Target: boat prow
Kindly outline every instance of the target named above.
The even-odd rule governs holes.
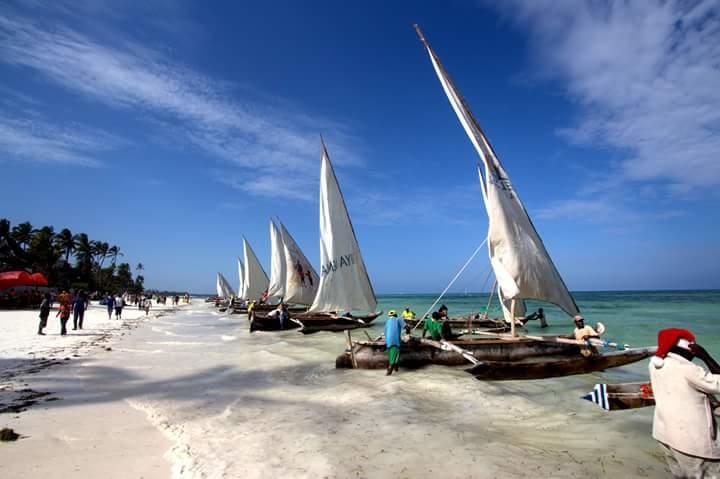
[[[517,361],[483,361],[465,371],[482,380],[513,380],[540,379],[590,373],[633,363],[649,357],[655,353],[656,347],[636,348],[591,355],[587,357],[580,355],[576,355],[561,357],[540,357]]]

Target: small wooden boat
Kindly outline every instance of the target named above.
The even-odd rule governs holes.
[[[458,339],[449,342],[469,352],[478,360],[513,361],[550,355],[580,355],[580,346],[576,344],[561,343],[553,340],[549,336],[547,341],[540,341],[529,339],[508,340],[488,337],[487,338]],[[459,366],[464,366],[468,364],[466,359],[455,351],[440,349],[417,338],[413,338],[409,341],[401,344],[399,366],[403,368],[418,368],[430,365]],[[336,368],[383,369],[387,367],[387,355],[384,341],[354,341],[351,351],[345,351],[336,358]],[[355,366],[352,360],[354,355]]]
[[[283,322],[282,327],[277,317],[270,317],[267,313],[259,313],[253,312],[250,317],[250,332],[259,331],[273,331],[288,330],[300,328],[302,324],[293,320],[288,320]]]
[[[272,311],[276,309],[278,305],[276,304],[261,304],[254,307],[254,312],[261,313],[267,313]],[[231,310],[233,314],[247,314],[247,306],[231,306]],[[288,309],[290,313],[302,313],[307,311],[307,307],[299,305],[300,306],[289,306]]]
[[[582,398],[592,402],[604,409],[610,411],[631,409],[652,406],[656,405],[650,381],[644,383],[596,384],[593,391],[582,397]]]
[[[300,332],[304,334],[310,334],[322,331],[328,331],[335,332],[368,327],[382,312],[370,315],[360,316],[340,316],[330,313],[309,313],[304,311],[296,314],[290,313],[290,320],[286,322],[292,324],[284,324],[282,329],[295,329],[300,328]],[[252,314],[250,331],[273,331],[280,330],[279,321],[275,318],[269,316],[267,312],[255,312]]]
[[[322,331],[336,332],[361,328],[369,327],[374,320],[382,314],[382,312],[378,312],[366,315],[358,316],[347,316],[343,315],[339,316],[333,313],[312,312],[291,315],[292,319],[302,323],[300,332],[304,334],[310,334]]]
[[[628,383],[608,384],[602,383],[596,384],[592,391],[581,398],[594,403],[608,411],[624,410],[654,406],[655,402],[652,386],[650,382],[638,382],[634,383]],[[712,397],[710,402],[714,415],[720,415],[720,404]]]
[[[558,357],[550,355],[513,361],[501,361],[483,360],[465,371],[482,380],[507,380],[538,379],[590,373],[633,363],[649,357],[657,350],[654,346],[647,348],[636,348],[619,351],[593,354],[586,357],[580,354]]]

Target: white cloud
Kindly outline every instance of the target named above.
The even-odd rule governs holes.
[[[277,111],[251,102],[241,103],[226,82],[214,80],[168,58],[159,52],[127,39],[110,44],[101,42],[69,27],[47,25],[18,16],[0,15],[0,60],[8,64],[31,69],[43,78],[94,101],[100,102],[112,108],[141,112],[147,117],[149,125],[166,125],[163,136],[172,135],[174,144],[188,142],[211,156],[233,164],[241,171],[248,172],[255,179],[240,189],[263,196],[275,196],[276,186],[270,176],[276,173],[299,176],[318,169],[319,147],[319,132],[328,127],[336,129],[334,137],[338,139],[339,164],[358,163],[356,157],[351,153],[353,140],[340,126],[318,118]],[[305,192],[287,192],[280,196],[298,199],[308,199]]]
[[[720,40],[720,3],[716,0],[684,1],[678,0],[614,1],[537,0],[529,1],[514,0],[500,4],[499,9],[532,35],[531,47],[544,73],[564,83],[569,97],[578,105],[580,113],[577,123],[560,130],[560,135],[575,144],[608,146],[617,149],[623,158],[613,173],[624,182],[664,182],[670,192],[684,193],[720,184]],[[569,212],[583,206],[600,207],[593,199],[570,200],[563,208]],[[555,205],[552,210],[558,213],[563,209]]]
[[[43,163],[55,163],[72,164],[86,166],[100,166],[101,163],[94,158],[94,154],[127,143],[124,141],[103,131],[77,126],[71,126],[67,128],[57,128],[37,118],[30,120],[22,120],[12,119],[0,116],[0,150],[5,153],[5,158],[12,159],[19,159]]]

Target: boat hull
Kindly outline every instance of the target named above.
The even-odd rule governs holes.
[[[510,327],[501,320],[487,319],[473,319],[469,320],[468,318],[451,318],[444,321],[447,323],[454,329],[471,328],[469,329],[480,328],[489,328],[506,330]],[[405,321],[411,328],[415,328],[418,322],[422,323],[422,320],[416,319],[406,319]]]
[[[255,306],[254,311],[259,312],[266,313],[277,309],[277,304],[263,304]],[[301,313],[306,311],[308,307],[302,306],[292,306],[287,308],[290,313]],[[247,307],[233,306],[231,312],[234,314],[247,314]]]
[[[580,355],[580,346],[552,341],[517,340],[511,341],[493,338],[452,340],[452,344],[471,352],[479,360],[511,361],[547,355]],[[422,342],[416,339],[401,344],[399,366],[405,368],[419,368],[431,365],[458,366],[465,366],[469,363],[460,355],[453,351],[442,350]],[[336,368],[383,369],[387,367],[388,363],[385,344],[381,340],[372,342],[354,342],[352,351],[355,357],[354,366],[350,352],[345,352],[336,357]]]
[[[575,354],[563,357],[548,356],[531,360],[509,361],[484,360],[466,371],[481,380],[513,380],[536,379],[574,375],[600,371],[633,363],[644,359],[654,354],[655,348],[638,348],[628,350],[594,354],[587,357],[580,354]]]
[[[299,331],[304,334],[311,334],[322,331],[338,332],[348,330],[369,327],[374,320],[382,314],[381,312],[363,316],[355,316],[351,317],[339,316],[329,313],[309,313],[291,314],[291,318],[303,324]]]
[[[267,313],[256,313],[254,311],[250,318],[250,332],[261,331],[276,331],[297,329],[301,327],[300,323],[290,320],[284,321],[282,326],[277,318],[268,316]]]

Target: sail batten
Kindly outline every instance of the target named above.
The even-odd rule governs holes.
[[[462,126],[482,161],[483,171],[478,167],[478,172],[483,199],[488,216],[488,248],[491,264],[498,282],[499,296],[505,306],[513,299],[519,304],[525,299],[535,299],[556,304],[569,315],[579,314],[579,309],[552,261],[522,202],[514,189],[509,177],[486,136],[463,98],[453,83],[443,66],[418,27],[415,27],[430,57],[431,62],[446,95]],[[509,306],[502,308],[509,321]]]
[[[246,239],[243,239],[244,257],[244,287],[242,299],[250,301],[261,299],[266,292],[269,284],[269,280],[257,257],[252,249]]]
[[[344,199],[325,146],[321,141],[320,208],[320,252],[321,262],[320,283],[310,311],[317,312],[342,312],[357,311],[374,312],[377,306],[376,299],[360,250]]]
[[[285,289],[287,270],[283,241],[281,232],[271,219],[270,224],[271,250],[271,271],[270,280],[268,288],[268,297],[283,298],[285,294]]]
[[[317,292],[320,278],[317,273],[292,236],[281,222],[279,227],[282,240],[286,265],[285,302],[293,304],[308,305],[312,304]]]

